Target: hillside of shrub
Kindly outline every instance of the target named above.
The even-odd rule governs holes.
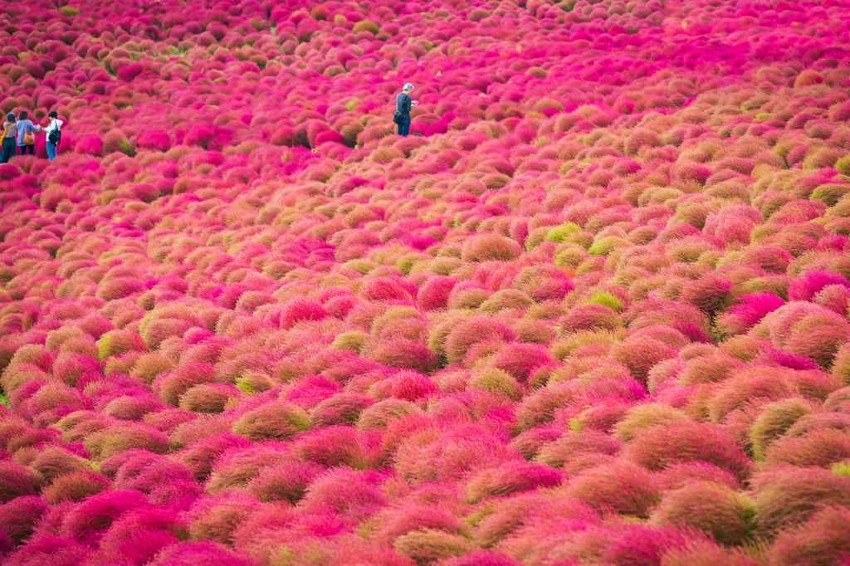
[[[605,565],[832,565],[850,561],[850,17],[849,0],[485,0],[278,2],[267,0],[35,0],[4,5],[0,18],[0,111],[28,110],[41,125],[54,108],[65,122],[58,160],[47,162],[42,134],[34,157],[20,156],[0,167],[0,563],[12,565],[424,566]],[[397,136],[392,121],[394,97],[408,80],[416,85],[411,136]]]

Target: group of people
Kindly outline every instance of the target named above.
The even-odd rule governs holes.
[[[61,128],[64,123],[58,116],[57,111],[51,111],[48,115],[49,123],[44,127],[33,123],[26,111],[20,111],[16,117],[14,113],[8,113],[2,129],[2,152],[0,152],[0,163],[7,163],[16,155],[35,155],[35,134],[43,131],[46,136],[46,149],[48,160],[56,159],[58,145],[61,139]]]
[[[8,113],[2,128],[2,147],[0,151],[0,163],[8,163],[15,155],[35,155],[35,134],[43,131],[46,136],[46,151],[48,160],[54,160],[57,155],[57,150],[61,137],[61,129],[64,123],[58,116],[57,111],[51,111],[48,115],[48,124],[43,127],[32,122],[27,111],[20,111],[16,117],[14,113]],[[414,89],[414,85],[408,82],[403,85],[402,91],[396,98],[396,106],[393,121],[398,125],[398,134],[402,136],[409,136],[411,121],[411,109],[419,103],[411,98],[411,94]]]

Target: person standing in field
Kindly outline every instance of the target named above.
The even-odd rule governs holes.
[[[61,128],[64,123],[61,119],[58,119],[58,115],[56,111],[52,111],[48,114],[49,120],[49,125],[44,129],[46,136],[46,150],[48,160],[54,160],[57,155],[57,148],[61,138]]]
[[[26,111],[20,111],[16,124],[17,132],[17,145],[22,156],[27,154],[35,155],[35,133],[41,131],[41,127],[35,124],[30,120]]]
[[[17,132],[15,115],[11,112],[6,115],[6,119],[2,128],[2,150],[0,150],[0,163],[8,163],[15,154],[16,152],[16,142]]]
[[[398,134],[402,136],[407,136],[410,130],[411,120],[410,114],[412,107],[417,105],[418,101],[412,100],[410,95],[414,89],[414,85],[408,82],[404,84],[402,91],[396,98],[396,108],[394,116],[394,121],[398,127]]]

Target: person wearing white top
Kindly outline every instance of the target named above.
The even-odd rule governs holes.
[[[51,111],[48,115],[50,120],[48,125],[45,129],[46,139],[46,148],[48,160],[54,160],[57,155],[57,144],[50,141],[52,130],[60,131],[62,126],[64,123],[62,120],[58,119],[58,115],[56,111]]]

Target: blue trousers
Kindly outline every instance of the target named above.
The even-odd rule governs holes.
[[[52,143],[48,141],[46,143],[46,148],[47,156],[48,160],[54,160],[57,155],[57,145]]]
[[[410,115],[402,115],[398,124],[398,135],[405,136],[409,135],[410,127],[411,123],[411,119]]]
[[[2,141],[2,151],[0,151],[0,163],[6,163],[10,161],[12,157],[16,155],[16,141],[14,137],[4,138]]]

